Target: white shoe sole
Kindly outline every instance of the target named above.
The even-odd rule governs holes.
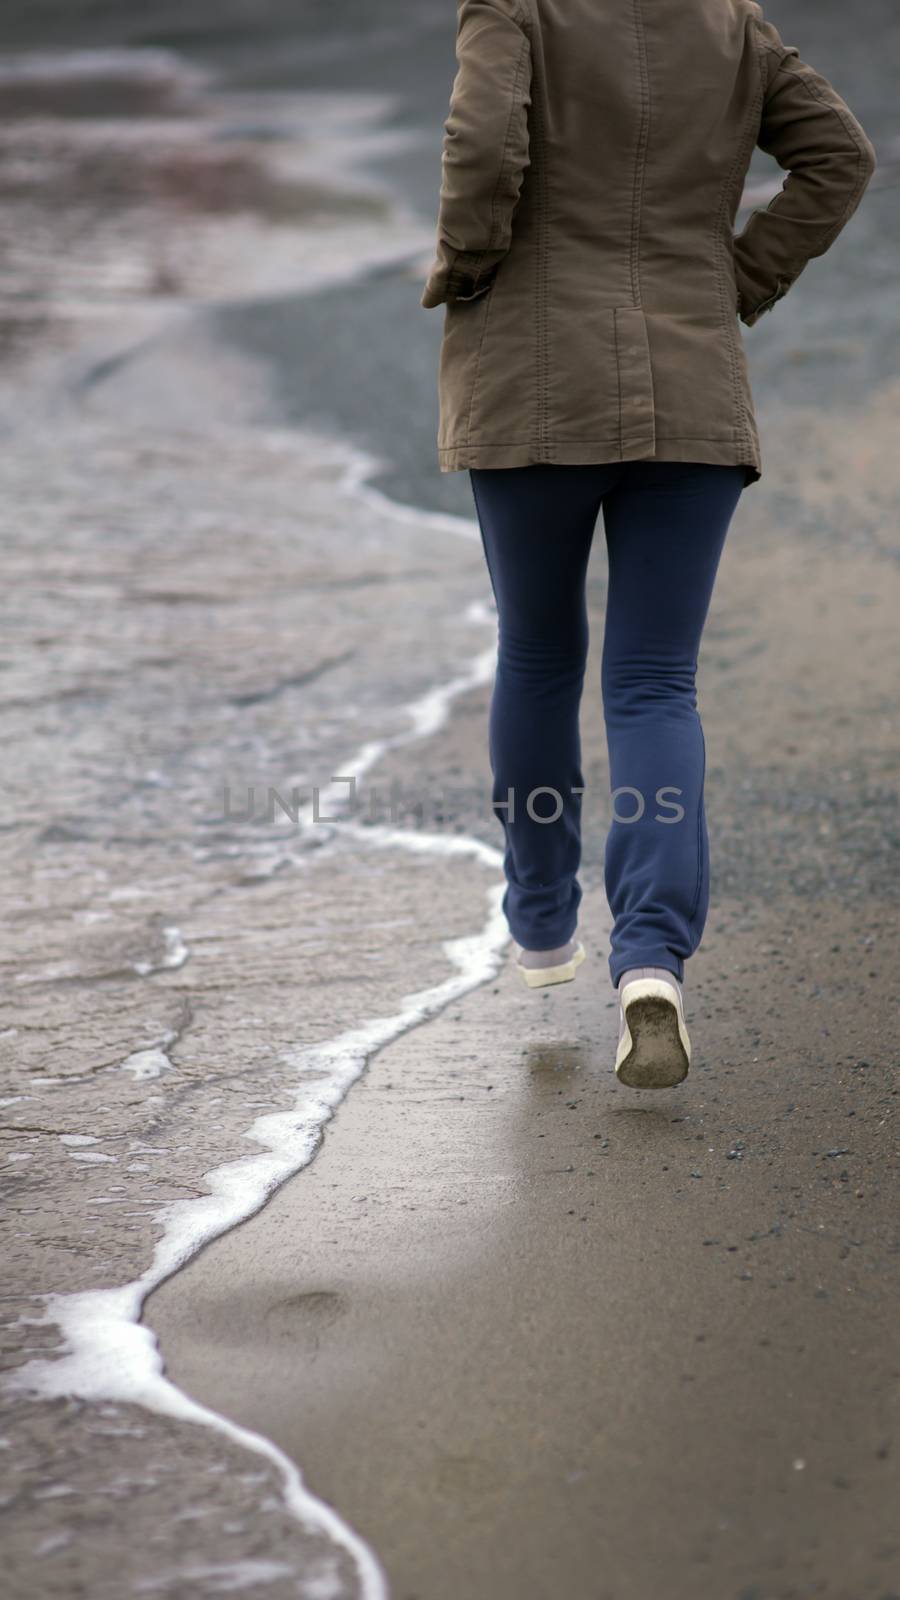
[[[617,1050],[615,1068],[617,1078],[626,1086],[638,1089],[661,1089],[675,1086],[687,1077],[691,1058],[691,1046],[683,1014],[680,993],[663,980],[647,978],[633,981],[626,985],[620,998],[625,1018],[625,1027]]]
[[[538,988],[570,981],[574,979],[578,967],[585,959],[585,949],[579,940],[571,958],[566,962],[555,966],[539,968],[527,968],[517,961],[516,968],[530,988]]]

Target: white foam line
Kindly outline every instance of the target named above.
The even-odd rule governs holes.
[[[454,514],[426,511],[394,501],[367,481],[376,471],[389,469],[392,464],[358,450],[348,451],[349,463],[340,485],[344,492],[359,499],[382,515],[388,515],[397,521],[431,529],[438,532],[448,532],[471,541],[480,541],[480,534],[477,522]]]
[[[502,883],[488,890],[489,914],[480,933],[443,942],[443,949],[458,971],[442,982],[406,996],[398,1013],[371,1019],[325,1043],[285,1055],[301,1081],[313,1074],[316,1087],[302,1088],[291,1110],[259,1117],[243,1136],[265,1150],[221,1165],[204,1176],[209,1193],[171,1206],[160,1213],[165,1229],[144,1276],[118,1289],[46,1296],[44,1322],[59,1326],[68,1346],[62,1358],[33,1360],[10,1375],[10,1387],[40,1399],[76,1395],[85,1400],[139,1405],[156,1412],[214,1428],[238,1444],[268,1458],[281,1473],[286,1506],[310,1531],[326,1531],[355,1560],[365,1600],[387,1600],[387,1583],[374,1555],[331,1508],[307,1490],[298,1467],[270,1440],[193,1401],[165,1377],[162,1357],[153,1331],[139,1321],[146,1298],[208,1244],[256,1214],[275,1191],[310,1162],[319,1146],[323,1129],[375,1053],[494,976],[509,936],[501,905]],[[499,852],[473,839],[404,833],[400,830],[359,828],[353,834],[368,844],[468,855],[494,869],[503,863]]]
[[[306,1488],[299,1468],[269,1439],[192,1400],[165,1377],[162,1357],[153,1331],[139,1320],[147,1297],[206,1246],[260,1211],[274,1192],[313,1160],[325,1126],[376,1053],[497,974],[510,935],[501,905],[503,881],[487,890],[488,914],[480,932],[441,943],[456,972],[440,983],[404,996],[399,1012],[372,1019],[321,1044],[285,1054],[283,1058],[297,1073],[301,1090],[291,1110],[260,1116],[243,1136],[264,1150],[220,1165],[204,1176],[209,1193],[170,1205],[159,1214],[164,1228],[148,1270],[138,1279],[117,1289],[47,1295],[43,1322],[59,1326],[67,1345],[63,1356],[32,1360],[8,1376],[9,1387],[39,1399],[76,1395],[86,1400],[135,1404],[166,1415],[207,1426],[271,1461],[281,1475],[286,1508],[309,1530],[328,1533],[355,1560],[364,1600],[388,1600],[387,1581],[374,1554],[334,1510]],[[492,645],[464,672],[407,704],[411,730],[394,738],[365,744],[344,765],[345,772],[360,776],[388,749],[433,735],[446,721],[453,699],[489,679],[496,654]],[[348,824],[348,832],[365,846],[469,857],[493,871],[502,871],[502,852],[473,837]],[[377,502],[380,512],[472,537],[471,524],[397,505],[363,484],[363,473],[379,464],[355,452],[345,479],[346,492]],[[167,929],[167,965],[180,965],[187,953],[176,929]],[[492,619],[488,608],[475,603],[465,613],[472,621]],[[301,826],[312,825],[312,806],[301,817]]]
[[[405,710],[412,724],[406,732],[380,740],[367,741],[341,767],[341,778],[360,780],[388,751],[434,735],[447,722],[454,699],[489,682],[495,668],[496,640],[477,656],[468,670],[407,703]],[[344,494],[395,520],[480,543],[478,522],[453,514],[424,511],[394,501],[367,480],[389,463],[357,449],[341,448],[347,464],[339,485]],[[352,798],[349,784],[332,784],[319,792],[318,811],[332,807],[347,809]],[[496,627],[496,616],[485,600],[471,601],[464,611],[465,621]],[[297,813],[301,828],[317,821],[314,801]],[[292,817],[282,814],[275,822],[275,826],[297,826]],[[302,774],[289,782],[301,786]]]
[[[58,1361],[33,1360],[11,1375],[9,1387],[40,1399],[76,1395],[85,1400],[140,1405],[155,1412],[215,1429],[238,1445],[270,1460],[281,1474],[285,1506],[304,1527],[316,1533],[326,1532],[355,1560],[365,1600],[387,1600],[387,1587],[379,1565],[368,1548],[329,1506],[306,1490],[299,1469],[270,1440],[191,1400],[163,1376],[163,1364],[153,1332],[139,1322],[143,1300],[160,1281],[156,1263],[142,1278],[119,1289],[47,1297],[46,1321],[58,1325],[66,1338],[69,1352]],[[223,1232],[224,1228],[198,1232],[196,1248]]]
[[[340,763],[340,774],[326,786],[317,789],[317,796],[291,813],[284,812],[273,818],[274,827],[305,828],[335,820],[334,810],[342,813],[352,808],[356,785],[387,752],[429,737],[433,737],[448,720],[453,701],[462,695],[489,682],[493,672],[496,652],[493,644],[477,656],[469,669],[443,684],[422,694],[404,707],[411,724],[409,729],[399,734],[364,742],[353,755]],[[471,620],[482,620],[473,616],[477,606],[469,606],[466,615]],[[289,787],[303,783],[302,775],[289,779]],[[484,606],[485,618],[491,616]]]

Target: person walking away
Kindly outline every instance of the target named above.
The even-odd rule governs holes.
[[[682,999],[685,963],[700,944],[709,905],[709,850],[704,800],[705,745],[695,691],[698,652],[722,550],[740,494],[762,476],[759,442],[740,324],[750,328],[781,301],[813,258],[825,253],[852,217],[876,166],[874,147],[846,103],[750,0],[458,0],[455,77],[444,131],[437,243],[420,304],[445,308],[438,380],[440,471],[468,471],[498,616],[498,658],[488,726],[494,812],[504,832],[505,909],[522,977],[532,989],[572,980],[585,954],[578,932],[582,792],[579,716],[588,644],[585,579],[596,520],[602,511],[609,568],[601,685],[614,807],[606,844],[605,885],[613,920],[608,971],[620,999],[617,1076],[632,1087],[661,1088],[683,1080],[692,1054]],[[774,199],[734,232],[744,182],[755,146],[773,155],[788,176]]]

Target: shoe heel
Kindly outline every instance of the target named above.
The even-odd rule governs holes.
[[[517,960],[516,968],[529,988],[541,988],[574,980],[578,966],[585,960],[586,954],[583,944],[579,941],[571,957],[567,962],[551,967],[528,968]]]
[[[670,986],[658,980],[649,979],[627,985],[622,1000],[625,1026],[616,1056],[616,1076],[625,1086],[640,1089],[656,1089],[674,1087],[686,1078],[690,1066],[691,1046],[677,997]]]

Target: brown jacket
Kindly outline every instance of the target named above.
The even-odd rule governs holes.
[[[441,470],[654,459],[745,465],[747,483],[760,478],[760,451],[739,318],[750,327],[786,293],[812,257],[825,253],[854,212],[876,165],[868,136],[831,85],[786,45],[754,0],[458,0],[457,69],[444,135],[437,251],[421,301],[426,308],[446,304],[439,377]],[[757,144],[789,172],[778,196],[735,236],[734,226],[749,161]]]

